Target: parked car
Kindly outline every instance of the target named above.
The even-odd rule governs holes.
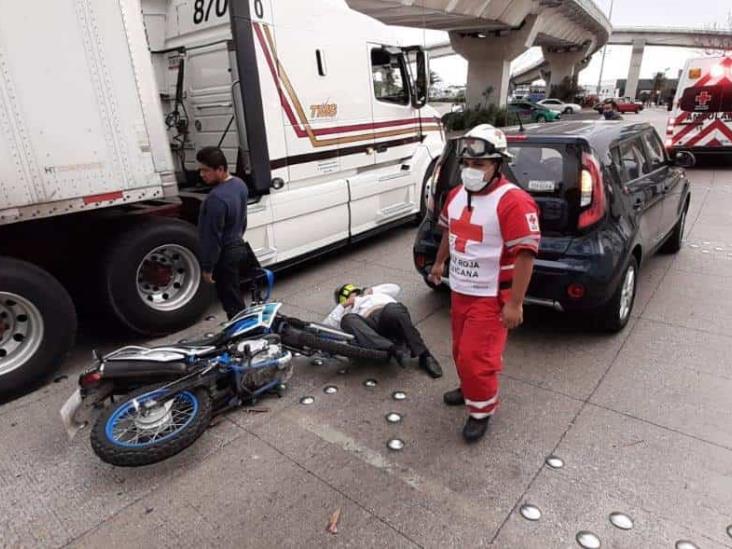
[[[509,112],[509,122],[518,122],[511,119],[517,115],[520,117],[522,123],[539,122],[537,123],[550,122],[560,119],[560,114],[544,106],[528,101],[517,101],[509,104],[507,108]]]
[[[538,102],[537,104],[544,106],[555,112],[567,114],[579,113],[582,109],[581,105],[574,103],[566,103],[558,99],[551,98],[549,99],[544,99]]]
[[[613,101],[617,104],[620,113],[629,113],[631,112],[637,114],[643,109],[642,103],[634,101],[629,98],[608,98],[594,105],[593,109],[600,113],[602,112],[603,104]]]
[[[527,127],[523,132],[514,128],[506,128],[509,149],[515,158],[504,170],[508,178],[531,194],[539,206],[542,238],[526,303],[547,306],[560,311],[586,314],[610,332],[621,330],[629,320],[635,299],[639,268],[657,251],[675,253],[680,249],[690,200],[690,185],[683,168],[693,166],[694,156],[687,152],[679,153],[674,160],[669,159],[659,136],[650,124],[603,123],[598,121],[562,121],[551,125]],[[448,191],[459,183],[459,162],[454,139],[446,144],[434,176],[427,212],[416,237],[413,253],[415,267],[425,281],[434,261],[441,234],[436,222]]]

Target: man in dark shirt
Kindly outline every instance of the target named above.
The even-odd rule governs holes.
[[[246,229],[248,190],[246,185],[240,178],[232,176],[228,173],[228,163],[222,151],[216,147],[204,147],[196,155],[201,179],[213,188],[203,203],[200,212],[198,226],[201,249],[201,257],[202,277],[206,282],[215,284],[218,297],[229,320],[245,307],[240,288],[240,266],[246,253],[243,236]]]

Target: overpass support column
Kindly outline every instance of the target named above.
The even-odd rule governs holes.
[[[642,61],[645,45],[645,40],[641,39],[634,39],[632,46],[632,51],[629,70],[625,90],[625,96],[629,96],[633,101],[636,97],[638,82]]]
[[[539,18],[535,15],[528,15],[519,29],[510,31],[504,34],[502,30],[496,33],[486,34],[483,38],[450,32],[450,39],[453,50],[468,61],[468,77],[466,95],[468,107],[485,102],[483,94],[489,85],[493,90],[487,102],[505,106],[507,101],[511,61],[532,46],[539,28]]]
[[[588,46],[583,46],[578,49],[566,50],[559,50],[546,47],[542,48],[543,52],[544,58],[549,64],[550,76],[550,80],[548,81],[550,94],[554,87],[560,85],[565,78],[573,79],[578,74],[580,69],[584,67],[583,62],[587,56],[589,48]]]

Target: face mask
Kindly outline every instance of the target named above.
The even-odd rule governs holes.
[[[468,191],[477,192],[483,189],[487,183],[484,179],[484,171],[475,168],[465,167],[461,169],[461,176],[463,184]]]

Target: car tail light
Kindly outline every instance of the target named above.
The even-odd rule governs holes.
[[[430,179],[430,187],[427,199],[427,212],[430,214],[434,213],[435,203],[435,195],[437,183],[441,172],[442,164],[439,160],[436,165],[432,175]]]
[[[529,137],[525,135],[508,135],[506,136],[507,142],[513,142],[526,141]]]
[[[578,228],[582,229],[590,226],[596,223],[602,219],[605,213],[605,192],[601,169],[599,164],[592,154],[582,153],[582,169],[580,175],[580,207],[587,208],[579,214]]]

